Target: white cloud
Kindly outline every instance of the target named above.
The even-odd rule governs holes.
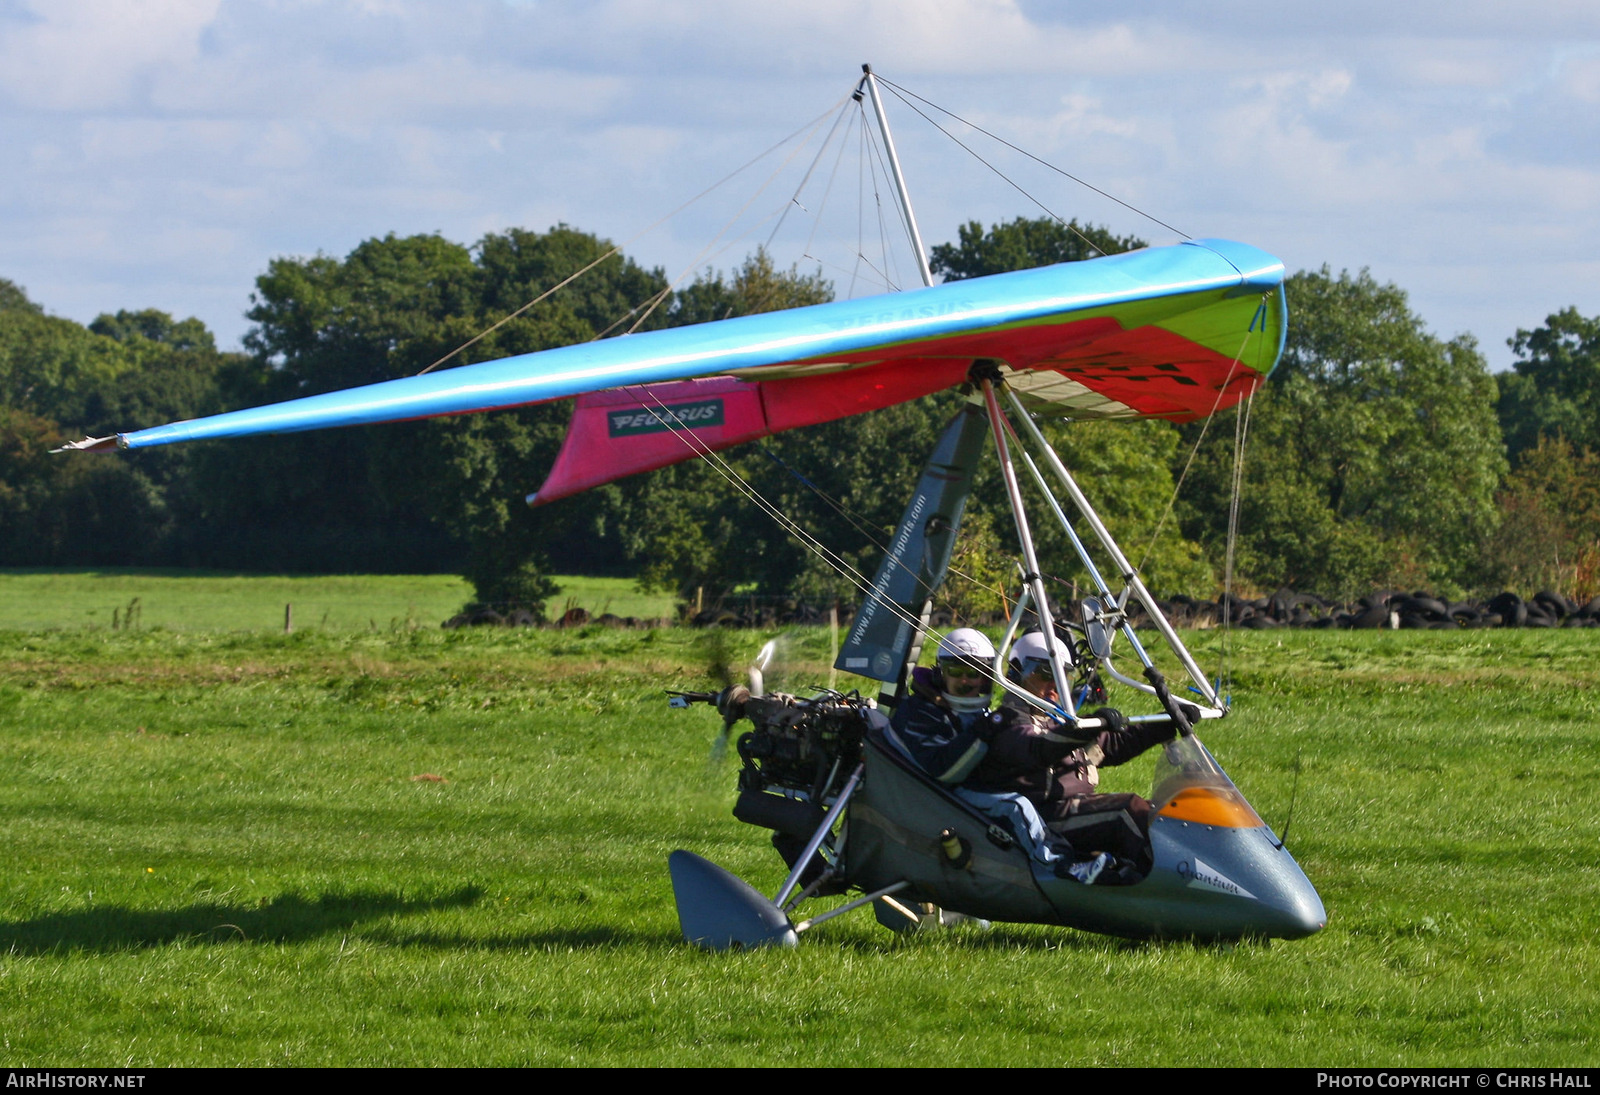
[[[1295,5],[1268,13],[1241,0],[1129,7],[1002,0],[794,0],[758,6],[733,0],[407,3],[317,0],[96,3],[70,1],[0,9],[0,132],[10,169],[0,177],[0,275],[24,282],[45,305],[84,320],[107,308],[152,306],[199,314],[228,340],[238,338],[253,276],[277,253],[342,252],[371,234],[438,230],[463,241],[511,224],[539,228],[560,220],[621,240],[849,92],[861,62],[1193,234],[1232,235],[1277,251],[1293,266],[1368,267],[1401,283],[1442,330],[1473,329],[1503,363],[1503,337],[1567,303],[1600,312],[1589,256],[1600,252],[1600,12],[1579,2],[1544,4],[1533,15],[1481,0],[1451,5]],[[1037,213],[1030,203],[889,99],[928,242],[950,239],[957,223]],[[1170,233],[1028,161],[975,137],[971,140],[1048,207],[1161,241]],[[647,265],[685,266],[744,197],[693,210],[634,248]],[[813,247],[838,244],[834,265],[847,279],[856,245],[854,175],[839,182]]]
[[[161,69],[186,65],[199,56],[201,31],[214,19],[222,0],[55,0],[30,6],[31,19],[0,22],[0,90],[13,101],[29,108],[58,111],[129,108],[138,104],[145,82]]]

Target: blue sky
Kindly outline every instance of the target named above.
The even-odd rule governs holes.
[[[563,221],[621,242],[847,95],[864,60],[898,83],[988,128],[1191,235],[1239,238],[1301,267],[1365,268],[1409,291],[1413,306],[1440,335],[1475,334],[1495,367],[1511,363],[1505,339],[1565,305],[1600,313],[1600,5],[1553,1],[1525,10],[1498,3],[1088,4],[993,0],[734,2],[453,3],[0,0],[0,270],[51,311],[85,321],[106,309],[152,307],[201,318],[230,346],[244,333],[252,281],[275,255],[342,254],[370,235],[436,231],[465,243],[510,225],[539,229]],[[751,198],[792,145],[627,248],[631,255],[674,276],[712,261],[726,268],[766,236],[815,154],[815,142],[789,160],[788,173]],[[888,105],[927,242],[953,240],[958,223],[1038,214],[1040,210],[891,98]],[[835,161],[833,145],[772,243],[775,256],[869,292],[856,251],[881,256],[852,145]],[[996,152],[1000,166],[1050,209],[1166,243],[1173,233],[1013,155]],[[706,245],[747,201],[746,219],[708,250]],[[912,280],[903,250],[892,273]]]

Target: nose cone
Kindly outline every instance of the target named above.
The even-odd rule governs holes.
[[[1279,849],[1293,866],[1298,876],[1298,886],[1295,891],[1289,894],[1284,911],[1286,920],[1284,938],[1299,938],[1315,934],[1327,924],[1327,915],[1320,896],[1286,851]]]
[[[1151,835],[1156,864],[1145,884],[1161,894],[1172,911],[1162,933],[1224,938],[1259,936],[1291,939],[1309,936],[1324,928],[1327,918],[1320,897],[1291,855],[1277,844],[1266,826],[1239,828],[1159,817],[1152,819]]]
[[[1273,885],[1262,887],[1268,891],[1262,900],[1265,921],[1270,922],[1261,935],[1289,939],[1302,938],[1316,933],[1326,925],[1327,916],[1319,895],[1286,849],[1278,848],[1273,850],[1279,860],[1273,873]]]

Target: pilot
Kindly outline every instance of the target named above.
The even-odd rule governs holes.
[[[1019,792],[1033,804],[1053,836],[1069,845],[1080,857],[1093,857],[1107,873],[1097,880],[1106,883],[1137,881],[1150,867],[1148,833],[1151,803],[1136,793],[1098,794],[1099,767],[1124,764],[1176,734],[1168,725],[1132,724],[1120,711],[1104,706],[1091,714],[1108,723],[1099,733],[1073,734],[1073,723],[1052,718],[1013,694],[1006,696],[982,756],[966,777],[966,787],[983,792]],[[1044,634],[1033,631],[1015,642],[1008,661],[1007,679],[1034,696],[1053,704],[1059,699]]]

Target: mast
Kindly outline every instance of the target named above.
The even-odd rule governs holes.
[[[864,76],[855,93],[855,98],[859,101],[863,84],[867,89],[883,139],[889,164],[907,229],[918,264],[918,269],[924,286],[930,287],[934,284],[925,249],[916,220],[880,95],[875,75],[868,64],[862,64]]]
[[[918,272],[925,287],[932,287],[934,283],[923,243],[879,91],[876,78],[868,63],[862,65],[863,76],[853,96],[858,103],[861,99],[863,86],[869,95],[884,144],[903,219],[917,263]],[[931,591],[924,602],[906,651],[905,661],[899,669],[899,677],[894,683],[886,683],[880,695],[880,702],[892,708],[904,693],[912,671],[920,658],[929,625],[933,603]]]

